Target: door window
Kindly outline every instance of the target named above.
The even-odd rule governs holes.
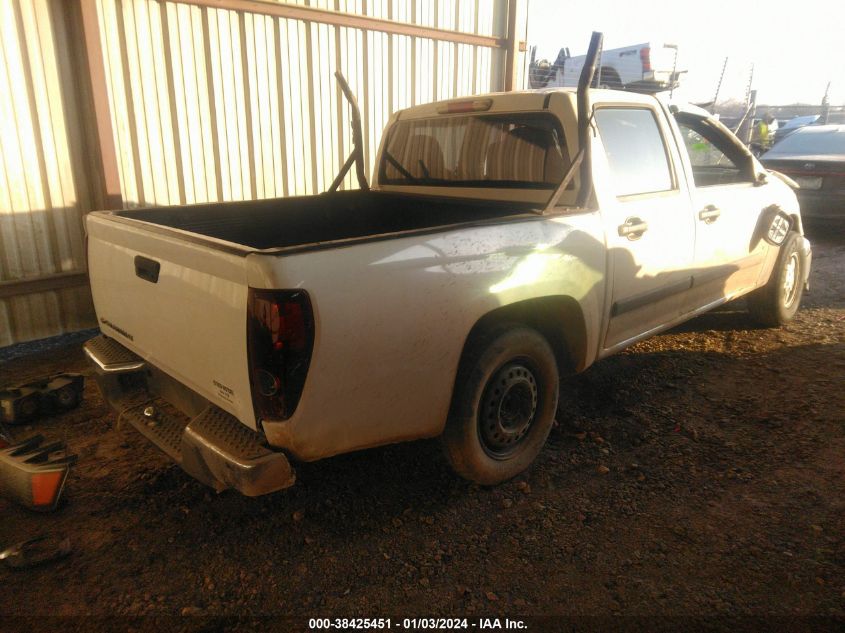
[[[680,113],[676,118],[692,168],[694,184],[698,187],[704,187],[749,182],[753,181],[751,164],[748,158],[732,139],[705,118],[691,116]]]
[[[673,189],[673,179],[665,144],[654,114],[649,108],[622,108],[607,107],[596,110],[595,117],[607,157],[616,195],[621,196],[667,191]]]

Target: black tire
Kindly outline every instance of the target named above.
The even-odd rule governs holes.
[[[535,330],[517,325],[508,327],[501,326],[475,338],[469,345],[461,364],[449,417],[441,439],[448,462],[456,473],[466,479],[484,485],[494,485],[512,478],[528,468],[542,448],[552,427],[558,403],[559,375],[554,354],[546,339]]]
[[[793,319],[799,308],[803,293],[806,263],[799,249],[799,235],[791,231],[781,246],[778,257],[767,284],[749,294],[747,300],[749,311],[753,318],[762,325],[769,327],[775,327],[785,324]]]

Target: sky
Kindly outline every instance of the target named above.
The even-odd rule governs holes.
[[[829,97],[832,105],[845,105],[845,0],[802,0],[761,2],[757,0],[677,0],[658,2],[643,0],[589,0],[581,4],[575,0],[528,0],[528,46],[537,46],[537,58],[554,60],[560,48],[568,46],[572,55],[585,54],[592,30],[604,33],[604,48],[608,49],[646,42],[673,43],[679,45],[678,69],[688,71],[676,96],[693,102],[712,101],[726,56],[728,61],[719,96],[719,102],[729,98],[744,99],[752,62],[754,66],[752,88],[757,90],[757,104],[782,105],[796,103],[821,103],[827,83],[831,82]]]

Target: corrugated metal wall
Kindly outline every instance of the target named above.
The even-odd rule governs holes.
[[[48,0],[0,0],[0,167],[0,283],[84,272],[85,267],[82,213],[92,208],[84,181],[85,160],[74,100],[68,98],[65,88],[74,84],[66,24],[61,18],[61,4]],[[95,321],[88,287],[78,286],[0,299],[0,346],[93,326]]]
[[[307,194],[322,191],[330,184],[351,149],[348,111],[332,74],[340,68],[358,97],[363,117],[366,162],[369,172],[383,126],[391,112],[414,104],[503,88],[505,50],[159,0],[96,0],[110,114],[124,206],[177,204]],[[1,39],[0,85],[15,87],[0,96],[0,232],[0,282],[84,269],[81,214],[92,207],[86,191],[83,142],[74,140],[78,105],[62,88],[74,85],[65,59],[75,53],[67,46],[67,28],[59,0],[0,0]],[[507,26],[507,0],[312,0],[307,6],[462,32],[504,37]],[[0,299],[0,346],[94,324],[87,287]],[[351,174],[343,186],[355,186]]]
[[[340,68],[359,99],[363,117],[366,162],[369,168],[385,123],[391,111],[426,101],[501,89],[501,74],[491,68],[503,55],[503,50],[424,39],[154,0],[101,0],[100,17],[123,195],[126,205],[173,204],[317,193],[328,187],[351,149],[347,110],[332,73]],[[503,2],[440,0],[321,0],[309,6],[461,31],[502,36],[504,27]]]

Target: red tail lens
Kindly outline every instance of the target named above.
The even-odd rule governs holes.
[[[650,58],[650,50],[649,46],[644,48],[640,49],[640,56],[642,67],[643,72],[651,71],[652,70]]]
[[[314,327],[310,301],[305,291],[282,291],[250,289],[249,294],[248,325],[248,346],[253,403],[258,418],[270,420],[287,419],[293,414],[300,398],[309,366],[314,337]]]
[[[49,507],[53,505],[60,491],[67,472],[63,470],[59,471],[52,471],[40,473],[36,473],[31,476],[32,506],[36,508],[43,507]]]
[[[485,111],[489,110],[492,104],[492,99],[469,99],[471,100],[451,101],[437,106],[437,112],[441,114],[466,113],[470,112]]]

